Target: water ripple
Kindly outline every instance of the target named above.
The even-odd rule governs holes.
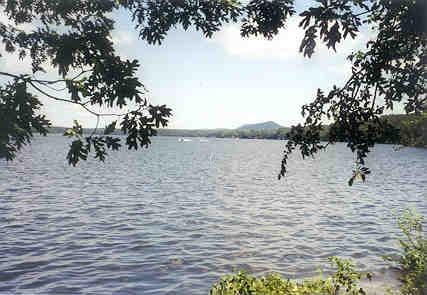
[[[336,255],[357,259],[359,267],[372,271],[384,269],[385,265],[379,256],[397,252],[395,218],[404,207],[416,207],[423,215],[427,214],[427,150],[407,148],[397,152],[387,145],[381,145],[370,155],[369,164],[373,171],[366,184],[356,184],[351,188],[345,185],[352,167],[352,155],[340,143],[313,160],[299,161],[297,156],[290,159],[290,174],[282,182],[276,179],[283,142],[278,141],[244,140],[239,141],[210,139],[209,143],[178,143],[175,138],[156,138],[151,149],[141,152],[117,152],[104,163],[90,161],[75,168],[67,166],[63,156],[68,142],[59,135],[39,138],[12,163],[0,162],[0,293],[63,294],[206,294],[210,285],[222,275],[244,268],[255,274],[263,274],[275,271],[290,277],[306,277],[314,275],[319,267],[328,268],[327,256]]]

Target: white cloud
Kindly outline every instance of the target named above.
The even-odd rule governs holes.
[[[134,34],[131,33],[131,32],[123,30],[119,31],[114,31],[112,34],[112,39],[113,43],[117,46],[127,46],[135,43],[136,40]]]
[[[285,29],[280,31],[280,32],[273,40],[268,40],[260,36],[258,37],[242,38],[240,35],[240,28],[236,25],[229,25],[227,26],[213,37],[211,42],[221,45],[229,54],[249,58],[269,58],[287,60],[296,57],[298,54],[299,43],[302,37],[302,30],[298,26],[298,20],[293,17],[288,23]]]
[[[276,59],[288,61],[303,55],[299,51],[300,44],[305,32],[298,25],[301,19],[298,15],[289,19],[285,28],[280,30],[279,34],[270,40],[260,36],[256,37],[244,38],[240,37],[240,27],[237,25],[229,25],[215,35],[210,41],[223,47],[228,54],[253,59]],[[344,58],[353,51],[362,49],[367,40],[373,36],[373,32],[362,32],[354,39],[348,38],[337,45],[337,51],[335,54],[332,49],[328,49],[323,43],[318,40],[315,52],[313,56],[314,60],[322,57],[334,55],[339,58]]]

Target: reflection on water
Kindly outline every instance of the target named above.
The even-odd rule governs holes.
[[[59,136],[51,136],[46,139],[38,139],[12,163],[0,162],[0,292],[36,294],[41,293],[97,294],[104,293],[133,294],[206,294],[211,284],[224,274],[242,268],[258,274],[275,271],[291,277],[313,276],[319,267],[327,267],[327,256],[336,255],[357,259],[360,269],[378,271],[385,267],[379,255],[394,253],[396,246],[395,235],[398,231],[395,225],[395,217],[404,207],[416,207],[423,215],[427,214],[427,150],[407,148],[396,152],[391,146],[379,145],[368,160],[373,172],[366,183],[347,187],[347,180],[351,173],[353,156],[340,144],[321,154],[317,159],[300,162],[296,156],[290,163],[290,175],[282,181],[277,180],[283,142],[258,140],[214,140],[179,143],[176,138],[157,138],[150,149],[139,152],[120,152],[109,157],[104,164],[92,161],[73,169],[65,163],[67,140]]]

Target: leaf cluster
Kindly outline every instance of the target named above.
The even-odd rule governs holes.
[[[371,26],[378,32],[376,38],[368,42],[366,50],[353,53],[348,58],[352,65],[352,75],[343,87],[335,86],[327,93],[319,89],[313,102],[304,106],[302,112],[305,122],[292,128],[288,135],[289,140],[285,148],[279,178],[286,174],[289,155],[298,148],[304,157],[311,156],[338,141],[344,141],[355,155],[355,168],[349,182],[350,186],[358,178],[364,179],[370,171],[365,165],[365,159],[375,143],[380,141],[383,134],[394,132],[393,126],[380,117],[387,112],[392,110],[396,104],[403,104],[408,114],[422,115],[423,106],[427,101],[427,89],[426,85],[427,73],[427,28],[425,19],[419,16],[427,11],[427,1],[402,0],[400,1],[320,1],[321,5],[306,12],[302,25],[307,27],[306,36],[310,30],[309,23],[315,30],[319,29],[321,38],[332,48],[341,40],[341,33],[337,33],[337,26],[343,28],[342,37],[346,36],[346,30],[352,37],[361,23]],[[317,35],[315,34],[306,41],[301,48],[306,55],[310,56],[314,47],[314,40]],[[332,122],[328,129],[329,135],[326,143],[321,143],[321,135],[327,121]],[[355,8],[367,9],[364,13],[354,13]],[[359,20],[362,15],[368,16],[363,20]]]
[[[38,132],[42,134],[46,134],[49,123],[45,116],[40,113],[41,102],[35,96],[27,92],[25,83],[16,80],[0,88],[0,158],[5,158],[11,161],[15,156],[16,151],[29,143],[34,131]]]
[[[331,257],[330,260],[334,267],[336,267],[336,272],[332,275],[326,278],[317,278],[305,280],[301,282],[293,281],[284,278],[277,274],[273,274],[259,278],[252,276],[243,271],[241,271],[234,275],[225,275],[218,283],[214,284],[210,291],[210,295],[255,295],[259,294],[268,295],[312,295],[316,294],[323,295],[335,295],[339,294],[356,295],[362,295],[366,294],[363,288],[359,287],[357,282],[364,277],[371,278],[371,274],[367,273],[361,273],[354,270],[354,265],[348,260]]]
[[[398,225],[403,235],[403,236],[399,241],[401,252],[397,258],[389,257],[384,257],[389,261],[395,264],[399,269],[401,273],[400,280],[401,278],[402,284],[400,290],[402,295],[424,295],[427,291],[427,240],[424,236],[423,227],[423,218],[414,211],[412,210],[406,210],[403,215],[403,216],[398,219]]]

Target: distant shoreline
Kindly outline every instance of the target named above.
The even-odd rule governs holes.
[[[291,128],[285,127],[277,129],[169,129],[165,128],[163,129],[156,129],[158,136],[181,137],[194,137],[217,138],[228,138],[251,139],[274,139],[281,140],[286,139],[286,135]],[[56,126],[49,128],[49,134],[62,134],[69,128],[65,127],[59,127]],[[82,130],[85,134],[89,134],[93,132],[94,128],[86,128]],[[124,135],[120,130],[117,130],[112,134],[117,135]],[[98,130],[102,132],[102,128]]]
[[[168,129],[169,128],[156,129],[158,136],[184,137],[224,138],[255,139],[265,139],[286,140],[291,127],[283,127],[271,121],[255,124],[247,124],[235,129]],[[379,134],[377,143],[392,144],[414,147],[427,148],[427,113],[424,113],[419,116],[413,115],[386,115],[382,117],[389,122],[398,133],[398,137],[391,135],[395,132],[390,132],[390,134]],[[330,126],[327,126],[320,132],[320,141],[328,141]],[[49,129],[49,133],[61,133],[70,128],[64,127],[54,126]],[[92,128],[86,128],[83,132],[89,134],[95,130]],[[118,135],[122,135],[121,130],[116,130],[113,134]],[[103,128],[99,128],[99,131],[102,132]]]

